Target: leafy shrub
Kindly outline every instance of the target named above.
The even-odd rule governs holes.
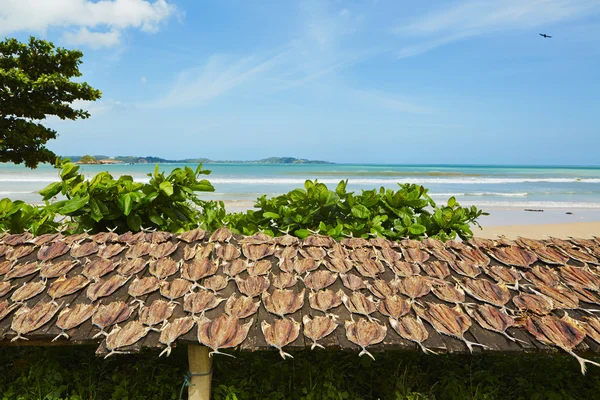
[[[197,192],[215,191],[209,181],[198,177],[211,173],[200,165],[194,171],[191,167],[176,168],[167,176],[159,172],[157,165],[148,183],[134,182],[132,177],[125,175],[116,180],[107,172],[101,172],[89,180],[79,173],[79,166],[66,159],[58,163],[60,181],[51,184],[39,192],[47,204],[37,207],[5,199],[0,202],[0,229],[17,233],[27,229],[36,234],[65,230],[70,233],[95,232],[114,230],[121,232],[152,228],[173,232],[180,232],[198,227],[211,231],[226,224],[235,232],[250,235],[260,230],[274,236],[289,232],[303,238],[314,232],[328,235],[338,239],[350,236],[359,237],[382,236],[393,241],[407,237],[418,239],[427,236],[446,240],[458,237],[465,239],[473,236],[469,224],[477,224],[477,218],[487,214],[473,206],[469,208],[462,207],[451,197],[445,206],[438,207],[421,185],[404,184],[396,191],[390,189],[364,190],[359,195],[346,191],[347,181],[341,181],[334,192],[321,182],[306,180],[304,187],[274,198],[260,197],[255,204],[257,209],[239,213],[227,213],[222,202],[206,201],[199,198]],[[60,193],[65,199],[50,203]]]
[[[365,190],[359,195],[346,191],[347,181],[341,181],[334,192],[329,190],[326,185],[317,181],[306,180],[304,189],[296,189],[286,194],[271,198],[264,196],[258,199],[256,205],[257,209],[230,216],[227,221],[235,230],[248,235],[261,231],[274,235],[290,232],[299,237],[304,238],[314,232],[328,235],[337,239],[350,236],[359,237],[382,236],[391,240],[397,240],[407,237],[417,239],[425,235],[443,240],[454,239],[458,236],[465,239],[473,235],[469,224],[479,225],[476,218],[487,214],[473,206],[471,208],[461,207],[453,196],[449,199],[446,206],[438,207],[428,194],[428,190],[421,186],[413,184],[399,184],[400,189],[396,191],[391,189]]]

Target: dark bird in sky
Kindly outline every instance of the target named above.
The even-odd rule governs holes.
[[[545,34],[540,33],[539,35],[545,38],[552,38],[552,36]]]

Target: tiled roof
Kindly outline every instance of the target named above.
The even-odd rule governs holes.
[[[249,237],[233,235],[224,227],[210,234],[199,229],[178,235],[162,232],[62,236],[58,234],[33,237],[29,233],[0,236],[0,344],[48,343],[56,337],[55,344],[99,343],[98,355],[113,351],[134,352],[146,347],[167,349],[169,342],[200,343],[222,352],[238,347],[246,351],[277,347],[282,353],[314,346],[358,350],[363,354],[389,349],[459,352],[487,350],[504,351],[553,351],[558,348],[568,351],[600,353],[600,319],[594,310],[600,307],[600,239],[498,240],[473,239],[466,243],[431,240],[392,242],[382,239],[349,238],[338,242],[324,236],[311,236],[302,241],[290,236],[274,238],[259,234]]]

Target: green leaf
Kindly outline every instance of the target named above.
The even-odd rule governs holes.
[[[130,193],[125,193],[127,194],[120,195],[119,198],[119,206],[123,212],[124,215],[127,216],[131,213],[133,203],[133,199]]]
[[[311,232],[307,229],[299,229],[294,231],[294,234],[301,239],[303,239],[311,235]]]
[[[50,184],[40,191],[38,193],[43,196],[43,200],[47,200],[53,197],[61,191],[62,187],[62,182],[56,182]]]
[[[173,195],[173,185],[168,181],[163,181],[159,186],[160,191],[162,191],[165,195],[169,196],[169,197]]]
[[[448,207],[454,207],[457,203],[456,199],[454,196],[450,198],[447,203]]]
[[[361,204],[356,204],[358,205],[353,206],[351,210],[352,215],[357,218],[364,219],[368,219],[371,215],[371,213],[368,208]]]
[[[279,214],[271,212],[263,212],[263,217],[265,218],[274,219],[272,220],[278,219],[280,218]]]
[[[136,214],[129,214],[126,219],[127,223],[127,225],[131,231],[136,232],[140,231],[141,227],[141,217]]]
[[[76,198],[66,201],[62,207],[61,209],[60,207],[59,213],[64,214],[68,214],[76,211],[80,209],[85,206],[88,202],[89,200],[89,196],[87,196],[80,198]]]
[[[427,229],[426,228],[425,226],[419,224],[415,224],[410,226],[409,225],[408,230],[409,232],[414,235],[421,235],[425,233]]]

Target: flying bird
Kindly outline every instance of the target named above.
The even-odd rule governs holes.
[[[552,36],[545,34],[539,33],[539,35],[545,38],[552,38]]]

